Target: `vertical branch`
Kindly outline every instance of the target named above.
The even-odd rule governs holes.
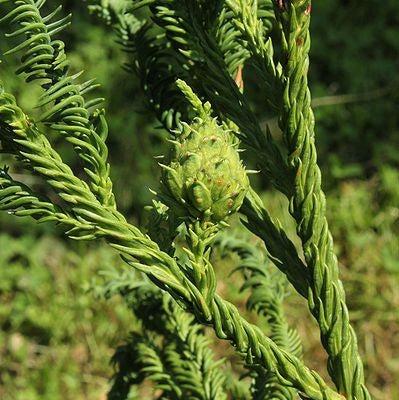
[[[282,28],[283,68],[285,83],[280,123],[289,154],[288,159],[289,165],[294,174],[294,192],[290,200],[290,211],[297,223],[297,232],[302,241],[305,259],[311,276],[308,299],[309,306],[319,325],[323,344],[329,354],[328,370],[339,391],[349,399],[358,400],[371,399],[365,386],[362,362],[359,356],[356,335],[350,324],[343,286],[339,278],[338,264],[333,245],[333,241],[325,214],[326,203],[324,194],[321,188],[321,173],[317,163],[314,130],[314,117],[311,105],[311,98],[307,78],[309,62],[310,37],[309,30],[311,7],[310,0],[297,0],[295,1],[276,1],[276,14]]]

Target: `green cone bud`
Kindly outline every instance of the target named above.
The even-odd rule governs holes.
[[[209,220],[213,222],[219,222],[225,219],[240,208],[249,186],[248,177],[239,157],[239,155],[229,132],[220,127],[214,119],[210,118],[204,121],[198,119],[192,126],[185,125],[178,142],[175,142],[168,166],[164,166],[162,181],[168,196],[185,208],[189,215],[193,217]]]

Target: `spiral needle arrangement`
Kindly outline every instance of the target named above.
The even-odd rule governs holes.
[[[113,361],[117,370],[109,396],[113,399],[127,399],[131,388],[149,379],[158,390],[159,399],[259,399],[366,400],[371,398],[367,390],[355,333],[350,323],[332,238],[326,217],[326,204],[315,144],[315,125],[307,77],[309,65],[311,0],[130,0],[88,1],[89,10],[114,29],[118,44],[128,55],[127,72],[138,76],[149,107],[169,135],[170,151],[160,162],[161,182],[155,192],[148,227],[133,226],[119,211],[113,189],[106,141],[109,134],[106,115],[101,98],[88,98],[97,85],[95,80],[82,81],[82,73],[71,73],[64,43],[55,37],[71,24],[71,16],[62,16],[61,6],[49,11],[45,0],[0,0],[1,23],[7,27],[9,43],[17,43],[5,55],[19,54],[21,64],[16,73],[41,87],[42,93],[37,105],[42,116],[36,120],[26,114],[14,96],[7,92],[7,82],[2,82],[0,97],[0,140],[2,151],[15,157],[22,167],[36,175],[52,194],[47,199],[26,184],[15,180],[7,167],[0,170],[0,209],[16,216],[30,216],[42,223],[55,222],[66,236],[75,240],[105,240],[133,270],[111,280],[102,295],[121,294],[142,324],[142,332],[133,333],[126,344],[117,349]],[[292,289],[305,299],[320,331],[321,342],[328,356],[327,369],[333,383],[328,383],[316,372],[307,367],[302,359],[301,337],[285,318],[283,304],[287,290]],[[247,307],[265,317],[270,328],[269,335],[243,317],[238,308],[219,295],[212,253],[215,249],[239,257],[244,290],[250,291]],[[257,169],[273,187],[287,197],[301,247],[295,246],[280,223],[271,214],[251,185],[250,173],[241,157],[244,150],[255,160]],[[250,392],[245,394],[237,381],[230,384],[210,346],[204,327],[213,330],[218,339],[228,341],[242,360],[251,380]],[[263,129],[247,98],[243,73],[250,64],[264,93],[264,107],[278,117],[283,137],[282,144]],[[71,146],[82,163],[82,174],[77,175],[54,146],[54,134]],[[233,237],[228,223],[236,213],[241,216],[241,227],[260,239],[257,244]]]

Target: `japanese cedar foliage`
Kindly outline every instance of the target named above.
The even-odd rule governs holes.
[[[41,222],[55,222],[73,240],[103,239],[121,254],[126,263],[139,272],[111,282],[108,291],[121,293],[142,323],[143,331],[134,336],[114,357],[118,368],[110,398],[127,399],[133,388],[149,378],[159,390],[159,398],[177,399],[276,398],[293,399],[297,397],[318,400],[341,399],[361,400],[371,398],[366,388],[355,334],[350,324],[332,240],[325,214],[326,206],[316,154],[313,115],[307,77],[309,64],[311,4],[309,0],[231,0],[210,2],[185,0],[90,1],[89,8],[115,29],[120,46],[129,54],[128,72],[139,76],[150,107],[170,136],[171,152],[161,160],[161,182],[151,207],[150,225],[146,229],[130,224],[118,210],[112,182],[106,142],[109,131],[101,99],[89,99],[90,92],[98,86],[93,80],[83,81],[80,73],[71,73],[65,45],[56,35],[70,24],[70,16],[59,16],[60,8],[49,10],[45,0],[0,0],[2,22],[9,29],[10,54],[19,54],[20,66],[16,73],[41,86],[40,118],[34,119],[21,109],[4,82],[0,97],[0,139],[3,152],[13,155],[24,168],[41,178],[44,186],[53,192],[48,199],[35,189],[15,180],[5,167],[0,173],[0,208],[17,216],[30,216]],[[288,283],[305,299],[320,329],[321,341],[328,355],[328,371],[335,386],[328,385],[317,372],[310,370],[301,359],[301,345],[297,332],[287,325],[282,306]],[[266,316],[270,327],[269,336],[243,317],[237,308],[219,295],[211,254],[214,247],[240,255],[245,288],[251,291],[248,307]],[[252,187],[241,157],[240,147],[252,154],[260,170],[275,188],[287,196],[302,246],[300,252],[292,243],[279,223],[273,219]],[[243,359],[252,381],[251,390],[245,391],[237,381],[227,385],[227,374],[220,369],[202,327],[210,326],[218,338],[229,341]],[[242,73],[251,64],[264,96],[264,106],[279,117],[284,146],[278,146],[268,131],[264,132],[247,99]],[[228,220],[236,213],[241,213],[243,226],[263,240],[269,259],[278,267],[274,271],[256,247],[229,236]],[[76,175],[54,146],[51,131],[73,147],[83,166],[85,177]]]

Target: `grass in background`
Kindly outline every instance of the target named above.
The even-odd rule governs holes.
[[[112,375],[110,359],[118,343],[126,337],[129,331],[134,325],[130,313],[117,298],[107,301],[96,298],[87,288],[89,282],[100,270],[120,265],[119,258],[106,248],[89,249],[85,246],[71,250],[60,240],[47,236],[38,239],[32,236],[25,236],[17,240],[3,233],[0,237],[0,266],[2,273],[0,284],[0,399],[13,400],[102,399],[107,390],[109,379]]]

